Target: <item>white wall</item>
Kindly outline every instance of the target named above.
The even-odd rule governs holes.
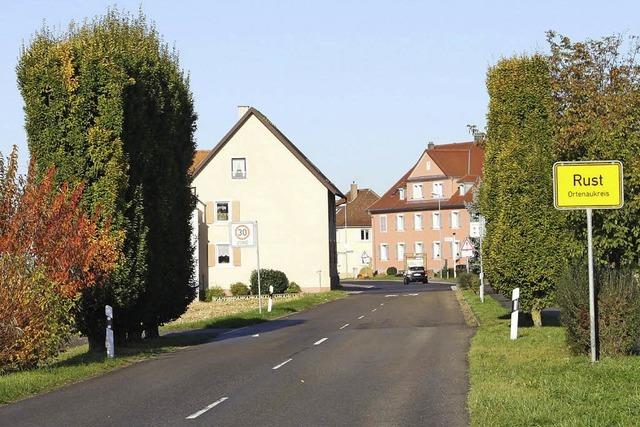
[[[290,281],[294,281],[307,290],[326,289],[330,288],[328,190],[255,116],[251,116],[230,140],[193,180],[198,198],[205,203],[220,200],[229,200],[239,205],[239,221],[258,221],[261,267],[281,270],[286,273]],[[218,286],[228,289],[232,283],[240,281],[248,285],[251,272],[257,265],[255,248],[241,248],[241,266],[227,265],[216,265],[207,269],[209,287]],[[208,225],[208,244],[229,243],[229,225],[214,223]],[[231,158],[245,157],[247,165],[247,179],[231,179]],[[202,238],[200,244],[206,244]]]
[[[371,266],[371,262],[367,263],[362,263],[362,255],[365,251],[373,261],[373,235],[370,227],[352,227],[346,228],[342,227],[337,229],[337,249],[338,271],[341,278],[355,278],[362,268]],[[369,240],[365,241],[361,240],[361,230],[369,230]]]

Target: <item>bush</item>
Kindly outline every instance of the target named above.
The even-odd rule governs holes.
[[[261,294],[267,294],[270,286],[274,287],[274,293],[279,294],[285,293],[285,292],[289,285],[288,277],[281,271],[269,269],[260,269],[261,289]],[[257,270],[254,270],[251,275],[250,279],[251,285],[251,293],[255,295],[258,293],[258,283]]]
[[[388,269],[387,267],[386,274],[389,276],[396,276],[398,271],[396,267],[389,267]]]
[[[56,355],[62,345],[68,340],[73,322],[73,313],[74,299],[63,297],[58,291],[58,285],[48,278],[43,267],[34,267],[31,257],[3,254],[0,259],[0,373],[37,366],[40,362],[44,362]]]
[[[360,278],[370,278],[374,276],[374,274],[371,268],[369,267],[365,267],[361,269],[357,277]]]
[[[598,320],[600,353],[604,356],[625,355],[637,353],[640,349],[639,345],[640,331],[640,283],[637,273],[626,270],[601,269],[597,271],[594,278],[598,297]],[[585,263],[579,263],[570,267],[560,279],[557,290],[556,300],[561,309],[561,319],[566,328],[566,334],[568,345],[574,354],[588,354],[590,350],[590,322],[588,293],[588,271]]]
[[[286,293],[300,293],[301,291],[301,289],[299,285],[295,282],[290,282],[290,283],[285,292]]]
[[[206,302],[210,302],[215,298],[225,297],[226,295],[225,291],[220,287],[219,286],[215,286],[206,290],[205,295],[205,300]]]
[[[474,278],[475,275],[468,273],[465,272],[457,275],[457,282],[458,286],[462,289],[468,289],[472,287],[472,282]]]
[[[249,295],[250,291],[249,287],[243,283],[241,282],[237,282],[233,284],[232,284],[230,288],[230,291],[233,296],[244,296]]]

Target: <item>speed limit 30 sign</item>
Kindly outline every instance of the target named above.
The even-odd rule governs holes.
[[[256,242],[255,233],[255,222],[238,222],[236,223],[232,223],[230,229],[230,239],[232,247],[248,247],[255,246],[255,240]]]

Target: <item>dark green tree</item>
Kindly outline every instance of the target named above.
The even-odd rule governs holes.
[[[78,26],[72,24],[64,34],[56,35],[47,29],[41,30],[23,50],[17,69],[19,86],[25,102],[26,129],[30,151],[40,172],[55,164],[59,181],[86,183],[84,202],[91,209],[109,216],[117,229],[125,231],[125,242],[119,267],[105,286],[92,289],[83,294],[77,317],[79,329],[88,335],[93,350],[104,346],[104,304],[111,304],[115,307],[117,334],[121,341],[139,339],[143,328],[148,336],[155,336],[159,325],[180,316],[195,295],[191,277],[193,268],[189,221],[193,206],[188,169],[191,163],[195,146],[193,137],[196,119],[188,79],[180,69],[177,52],[170,50],[141,13],[136,18],[113,9],[104,16]]]
[[[536,55],[529,57],[518,57],[501,60],[488,71],[487,84],[490,99],[489,105],[484,172],[479,194],[479,207],[486,220],[487,232],[484,244],[484,264],[487,277],[492,286],[506,295],[514,288],[520,287],[522,308],[530,312],[537,327],[541,324],[540,310],[553,304],[555,284],[566,263],[567,241],[563,214],[554,209],[552,191],[552,166],[554,162],[552,115],[553,104],[549,68],[546,58]]]
[[[640,64],[637,59],[640,52],[640,44],[637,38],[614,36],[574,43],[568,38],[549,31],[548,36],[551,52],[549,60],[554,101],[554,119],[555,149],[558,160],[621,160],[624,166],[624,182],[625,206],[618,210],[595,210],[593,219],[594,227],[594,256],[602,264],[616,267],[637,265],[640,255],[640,178],[640,86]],[[581,243],[575,256],[586,257],[586,223],[584,210],[569,214],[570,227]]]

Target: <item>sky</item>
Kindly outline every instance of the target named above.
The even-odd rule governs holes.
[[[51,27],[63,30],[71,20],[78,22],[102,14],[111,6],[135,13],[140,7],[168,44],[178,49],[182,68],[189,73],[198,117],[196,137],[198,149],[212,148],[237,120],[237,105],[250,105],[260,110],[344,192],[352,181],[383,194],[416,162],[430,140],[437,144],[470,140],[467,124],[485,127],[488,99],[485,83],[487,69],[503,57],[548,51],[544,33],[550,28],[575,40],[600,37],[617,33],[640,35],[640,2],[571,1],[363,1],[346,0],[300,1],[256,0],[230,1],[127,1],[111,2],[86,0],[18,1],[0,0],[0,151],[6,157],[14,144],[18,146],[23,172],[28,159],[22,99],[16,85],[15,68],[22,47],[45,22]]]

